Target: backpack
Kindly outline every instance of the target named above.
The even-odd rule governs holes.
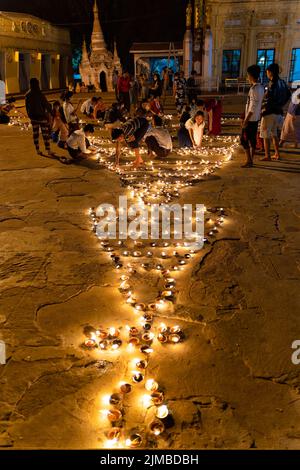
[[[285,106],[286,104],[289,100],[291,96],[291,92],[287,85],[285,81],[279,78],[276,85],[274,97],[276,101],[277,104],[281,107]]]

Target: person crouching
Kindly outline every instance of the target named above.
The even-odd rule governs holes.
[[[90,144],[88,139],[94,132],[94,128],[92,124],[86,124],[83,129],[75,130],[70,136],[67,141],[67,149],[69,153],[73,160],[79,160],[87,158],[96,152],[89,150]]]

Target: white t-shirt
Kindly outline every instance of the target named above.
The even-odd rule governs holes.
[[[194,140],[196,145],[200,145],[203,137],[205,125],[205,124],[204,120],[199,126],[194,120],[195,119],[190,118],[190,119],[186,121],[185,126],[187,130],[193,129],[193,134]]]
[[[6,103],[6,89],[5,82],[2,80],[0,80],[0,105],[2,105]]]
[[[81,112],[83,113],[90,114],[92,111],[93,110],[92,101],[93,100],[89,99],[85,101],[84,101],[81,107]]]
[[[249,112],[253,113],[249,120],[249,121],[253,122],[261,120],[260,119],[262,103],[264,95],[264,88],[262,84],[257,83],[254,85],[252,85],[250,89],[248,94],[246,107],[245,112],[245,117],[247,116]]]
[[[145,138],[151,136],[155,137],[157,141],[159,146],[165,149],[172,151],[173,146],[172,144],[172,140],[170,134],[167,129],[154,127],[149,127],[149,128],[145,135]]]
[[[74,131],[71,135],[67,140],[67,145],[71,148],[76,150],[79,149],[83,153],[89,153],[89,152],[86,147],[86,138],[83,129],[79,129],[79,130]]]
[[[71,114],[74,112],[74,108],[72,104],[69,102],[64,102],[63,105],[63,109],[64,113],[67,123],[72,123],[77,121],[77,117],[74,115]]]

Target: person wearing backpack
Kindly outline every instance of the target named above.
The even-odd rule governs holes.
[[[279,152],[279,140],[278,135],[281,129],[283,120],[283,108],[290,99],[291,93],[286,83],[279,76],[279,68],[278,64],[274,63],[269,65],[266,71],[269,82],[264,95],[262,106],[262,113],[260,137],[264,140],[265,157],[261,161],[271,161],[270,150],[270,139],[272,138],[275,150],[275,154],[273,158],[277,161],[280,157]]]

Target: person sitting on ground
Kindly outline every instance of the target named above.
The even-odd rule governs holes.
[[[152,98],[150,101],[150,111],[154,114],[161,117],[161,119],[164,115],[163,107],[162,106],[160,102],[160,97],[158,96],[152,96]]]
[[[193,146],[190,136],[189,132],[186,128],[185,125],[187,121],[191,118],[191,108],[189,105],[185,105],[182,112],[179,125],[180,125],[178,132],[178,144],[180,148],[184,147],[188,147],[189,148]]]
[[[66,142],[68,137],[69,131],[68,126],[66,122],[62,107],[59,101],[55,101],[53,104],[52,117],[52,132],[57,135],[57,140],[53,140],[58,142],[58,146],[61,148],[67,148]]]
[[[95,153],[95,150],[88,149],[91,147],[88,138],[90,136],[94,133],[94,126],[91,124],[86,124],[83,129],[79,129],[74,131],[67,140],[67,147],[69,154],[72,158],[74,160],[86,159],[87,158]]]
[[[131,148],[135,150],[135,160],[133,165],[137,167],[144,163],[140,155],[139,150],[140,143],[144,137],[149,127],[149,122],[143,117],[136,117],[131,119],[130,119],[123,124],[121,128],[116,128],[112,129],[111,136],[113,141],[116,141],[116,166],[120,165],[119,164],[120,153],[121,147],[121,143],[124,142]]]
[[[51,104],[47,100],[41,91],[40,88],[38,79],[34,78],[30,78],[30,90],[26,93],[25,98],[25,105],[28,116],[30,118],[32,126],[34,144],[38,155],[43,155],[39,147],[39,132],[40,128],[43,137],[45,148],[49,156],[53,156],[53,152],[51,152],[50,147],[50,118],[52,110]]]
[[[105,116],[105,113],[107,109],[107,107],[104,103],[102,98],[100,97],[99,97],[94,107],[93,114],[93,118],[95,119],[99,119],[103,120]]]
[[[205,126],[204,113],[203,111],[198,111],[195,116],[194,118],[190,118],[186,123],[185,126],[189,133],[192,144],[194,148],[201,148],[202,146],[202,142],[204,131]]]
[[[116,103],[112,103],[111,107],[106,110],[104,118],[104,123],[106,128],[110,128],[115,124],[118,122],[125,122],[127,110],[125,108],[124,104],[122,104],[115,102]]]
[[[95,105],[96,105],[97,101],[98,98],[94,96],[94,97],[88,99],[83,102],[80,109],[82,113],[89,117],[92,117]]]
[[[172,139],[168,130],[161,127],[157,127],[149,126],[149,127],[145,135],[145,142],[147,146],[149,156],[152,156],[152,151],[156,154],[158,158],[164,158],[172,151],[173,147],[172,143]]]
[[[245,168],[252,167],[253,164],[256,146],[258,123],[260,119],[261,107],[264,94],[264,87],[259,82],[261,70],[258,65],[255,64],[248,67],[247,72],[247,77],[251,86],[249,90],[245,112],[245,117],[242,123],[242,127],[241,144],[244,148],[247,161],[242,167]]]

